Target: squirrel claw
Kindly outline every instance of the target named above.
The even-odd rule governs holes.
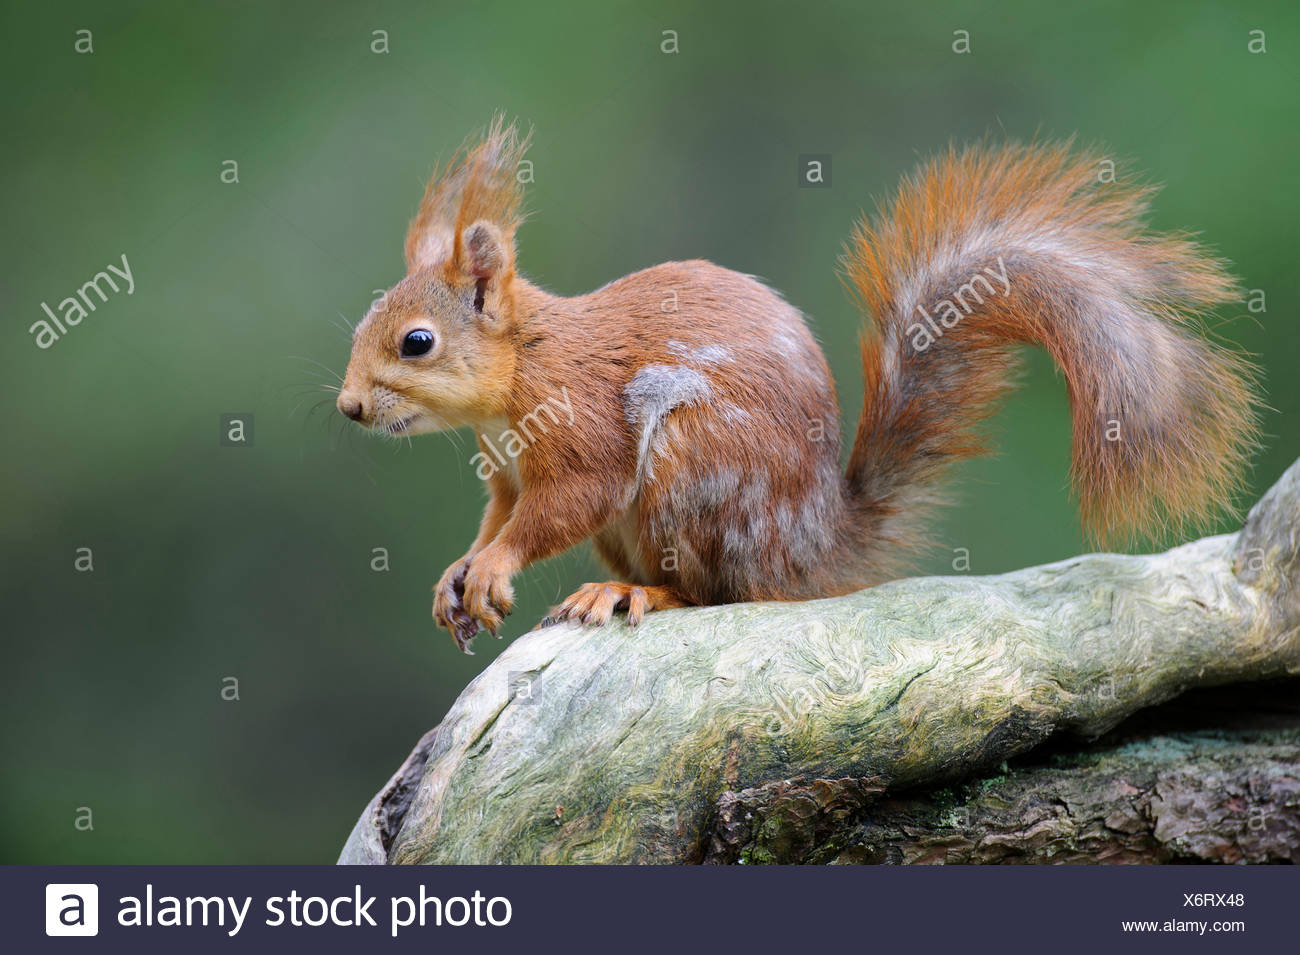
[[[467,655],[475,655],[470,645],[479,630],[478,624],[463,611],[458,609],[454,613],[454,620],[453,625],[450,629],[459,649]]]
[[[475,655],[469,645],[480,629],[479,624],[463,607],[457,594],[448,601],[446,608],[435,608],[435,620],[450,631],[459,649],[468,655]]]
[[[459,649],[467,655],[474,655],[471,643],[480,630],[487,629],[500,639],[495,628],[483,625],[464,607],[465,583],[469,560],[462,560],[452,567],[435,589],[434,617],[437,623],[449,630]]]
[[[500,622],[490,624],[480,621],[468,612],[458,602],[450,608],[448,620],[438,620],[449,629],[460,650],[468,655],[475,655],[470,646],[477,633],[486,631],[499,640],[503,638],[499,630]],[[493,610],[497,609],[493,604]]]

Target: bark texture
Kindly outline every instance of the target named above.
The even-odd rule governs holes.
[[[907,579],[845,597],[794,604],[751,604],[653,613],[633,632],[619,618],[603,629],[558,625],[521,637],[475,679],[362,814],[339,860],[352,863],[450,863],[803,862],[1296,860],[1297,734],[1288,727],[1239,735],[1160,736],[1065,757],[1061,765],[1007,765],[1059,735],[1094,740],[1133,714],[1195,688],[1300,676],[1300,466],[1297,462],[1252,511],[1243,530],[1146,556],[1091,555],[998,576]],[[998,778],[950,788],[993,771]]]
[[[1036,754],[1013,763],[997,775],[930,791],[888,794],[860,780],[791,780],[722,795],[706,861],[714,863],[840,863],[905,864],[948,863],[1300,863],[1300,680],[1250,685],[1233,695],[1192,692],[1185,703],[1155,709],[1161,720],[1134,719],[1096,744]]]

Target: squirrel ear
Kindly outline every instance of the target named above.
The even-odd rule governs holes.
[[[458,266],[462,272],[477,279],[492,280],[506,273],[513,263],[513,250],[509,241],[499,228],[486,220],[478,220],[465,229],[461,238]]]

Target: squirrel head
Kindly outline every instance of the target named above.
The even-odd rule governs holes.
[[[516,174],[528,141],[499,115],[480,140],[462,148],[447,166],[434,172],[405,241],[407,275],[377,301],[355,330],[351,356],[337,402],[340,412],[373,430],[402,435],[437,431],[481,422],[499,416],[514,372],[515,285],[514,235],[522,220],[522,188]]]

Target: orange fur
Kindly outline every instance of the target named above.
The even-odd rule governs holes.
[[[1060,146],[983,146],[949,153],[922,167],[881,215],[856,231],[847,255],[847,280],[874,321],[862,342],[867,397],[846,473],[840,471],[838,409],[829,370],[800,313],[755,279],[700,261],[656,265],[574,299],[550,295],[516,274],[514,240],[523,200],[514,174],[527,140],[499,119],[431,182],[405,243],[409,273],[359,326],[338,406],[375,430],[409,434],[467,425],[478,432],[480,451],[472,460],[491,493],[479,535],[436,586],[434,614],[464,649],[479,628],[495,632],[512,603],[512,574],[588,539],[622,582],[587,585],[554,613],[598,624],[623,607],[633,621],[654,608],[760,599],[799,599],[846,592],[894,577],[925,544],[922,520],[946,464],[983,450],[975,430],[1010,384],[1015,343],[1042,343],[1064,371],[1074,413],[1074,478],[1086,523],[1099,533],[1121,534],[1165,520],[1203,521],[1227,501],[1256,432],[1250,365],[1238,354],[1193,333],[1195,312],[1227,300],[1234,288],[1221,265],[1183,237],[1150,235],[1141,226],[1149,189],[1096,182],[1096,156]],[[425,354],[403,355],[404,342],[414,330],[435,342]]]

